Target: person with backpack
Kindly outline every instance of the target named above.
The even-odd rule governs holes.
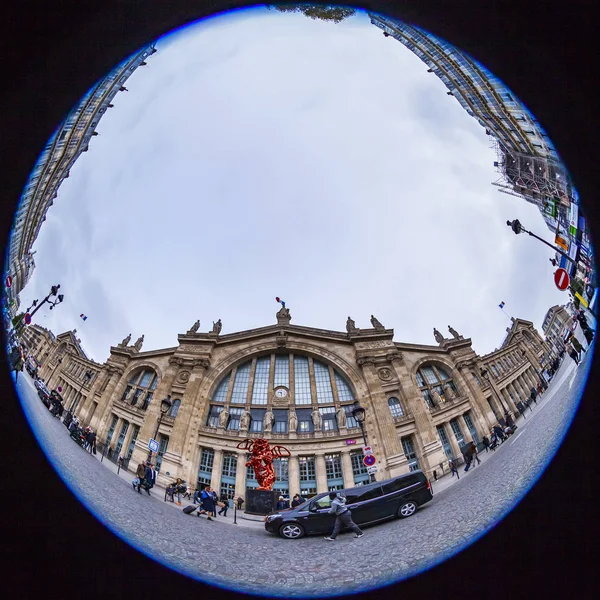
[[[349,528],[355,533],[354,537],[359,538],[364,535],[358,526],[352,520],[351,512],[346,505],[346,498],[337,492],[333,491],[329,493],[329,497],[332,501],[331,507],[329,513],[336,516],[333,532],[324,538],[325,540],[334,541],[339,533],[342,525],[344,525]]]

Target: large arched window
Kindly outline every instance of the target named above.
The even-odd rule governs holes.
[[[133,406],[137,406],[144,410],[146,410],[153,396],[156,387],[158,383],[158,376],[154,370],[147,368],[137,372],[132,375],[121,397],[121,401],[129,403]]]
[[[420,367],[416,374],[417,383],[420,388],[421,392],[426,403],[430,409],[438,407],[438,402],[435,397],[434,390],[439,395],[442,402],[449,401],[449,394],[445,389],[449,387],[455,395],[457,393],[456,386],[446,371],[438,365],[431,364]]]
[[[229,418],[242,412],[244,404],[250,409],[251,418],[250,431],[258,432],[263,431],[262,422],[266,405],[270,403],[276,388],[285,388],[280,395],[284,405],[286,397],[290,405],[295,405],[298,422],[298,433],[309,433],[313,432],[311,414],[315,407],[319,407],[323,421],[329,420],[326,426],[323,422],[323,430],[330,426],[335,431],[336,411],[340,404],[347,405],[354,402],[355,396],[349,383],[343,375],[330,365],[318,359],[303,355],[287,353],[259,356],[237,366],[223,376],[217,384],[211,397],[207,425],[214,427],[218,425],[218,415],[223,405],[227,406]],[[288,409],[276,406],[274,411],[275,421],[272,431],[277,434],[287,431]],[[347,428],[355,425],[348,417]]]
[[[395,417],[400,417],[404,416],[404,412],[399,399],[395,397],[388,398],[388,403],[392,417],[397,418]]]

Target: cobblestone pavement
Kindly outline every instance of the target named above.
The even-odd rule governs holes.
[[[163,502],[164,491],[155,489],[152,497],[134,492],[130,482],[133,476],[126,472],[116,477],[116,467],[87,453],[71,440],[64,425],[50,414],[38,398],[30,378],[25,374],[19,377],[18,386],[24,408],[41,444],[59,473],[82,502],[111,530],[149,556],[192,577],[245,592],[293,597],[335,595],[374,588],[415,574],[432,566],[471,543],[500,520],[536,481],[556,450],[576,409],[588,372],[592,353],[588,351],[579,367],[567,356],[543,397],[525,419],[519,419],[517,433],[495,451],[482,454],[483,464],[465,474],[461,468],[459,481],[446,477],[434,484],[434,500],[408,519],[392,521],[365,529],[365,536],[358,540],[347,534],[336,539],[335,549],[347,557],[369,552],[369,568],[357,572],[354,561],[331,561],[332,544],[319,537],[285,540],[266,533],[262,524],[248,521],[232,526],[232,512],[211,522],[183,514],[177,505]],[[224,561],[214,547],[226,548],[232,560]],[[293,560],[282,560],[292,550]]]

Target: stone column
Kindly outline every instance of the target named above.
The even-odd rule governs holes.
[[[298,456],[291,455],[288,460],[289,491],[290,495],[290,499],[292,499],[294,495],[300,493],[299,466]]]
[[[515,382],[517,380],[513,380],[513,382],[509,383],[508,386],[509,389],[512,394],[512,397],[515,399],[514,402],[515,403],[521,400],[521,394]]]
[[[90,421],[92,408],[96,397],[96,394],[99,390],[106,377],[110,376],[103,370],[96,372],[95,373],[92,384],[87,394],[80,407],[79,411],[83,419]]]
[[[457,441],[451,426],[450,426],[449,422],[441,425],[443,426],[451,446],[453,454],[455,458],[462,456],[459,445]]]
[[[108,377],[110,378],[107,386],[102,396],[101,412],[98,416],[98,429],[97,434],[98,438],[105,438],[107,432],[109,420],[114,399],[112,397],[115,389],[123,374],[123,369],[114,367],[107,367]],[[145,458],[140,458],[138,462],[140,462]]]
[[[172,385],[178,370],[181,359],[171,357],[169,360],[169,365],[154,392],[152,400],[147,409],[143,424],[140,430],[132,458],[135,463],[140,462],[145,459],[147,445],[149,440],[155,433],[160,411],[161,402],[171,391]],[[171,477],[181,477],[179,472],[181,465],[171,461],[163,455],[163,463],[161,467],[161,475],[167,470],[171,473]],[[168,454],[172,456],[171,441],[171,436],[169,436]]]
[[[224,451],[220,448],[214,448],[214,455],[211,478],[211,486],[220,496],[220,486],[222,474],[223,460]]]
[[[246,452],[238,452],[237,457],[236,473],[235,490],[235,495],[236,499],[239,496],[245,497],[246,485]]]
[[[169,440],[169,451],[173,454],[190,461],[194,450],[193,437],[192,432],[195,426],[193,416],[198,414],[195,403],[198,399],[198,392],[208,365],[208,361],[201,359],[196,359],[190,364],[181,363],[181,373],[178,377],[178,383],[184,379],[186,380],[186,385],[178,412]],[[159,401],[165,396],[155,397]],[[176,361],[173,366],[180,366]],[[169,389],[165,394],[171,393]]]
[[[325,459],[324,453],[317,453],[315,456],[315,464],[317,484],[317,493],[327,492],[328,490],[326,470]]]
[[[476,382],[470,370],[465,366],[460,366],[459,371],[465,380],[471,401],[470,404],[476,421],[478,421],[481,428],[490,429],[495,421],[495,417],[491,409],[480,388]]]
[[[344,488],[349,488],[354,487],[354,477],[351,458],[350,451],[342,451],[341,454],[342,467],[344,483]]]

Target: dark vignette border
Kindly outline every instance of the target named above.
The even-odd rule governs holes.
[[[231,8],[254,5],[240,0],[91,0],[84,2],[30,0],[11,4],[3,11],[0,40],[3,60],[3,92],[0,100],[2,189],[2,239],[6,240],[21,190],[43,146],[61,120],[88,88],[114,65],[142,45],[179,26]],[[361,3],[362,7],[412,22],[468,51],[518,94],[549,134],[573,176],[596,242],[600,223],[595,184],[598,143],[594,65],[596,31],[587,0],[506,0],[500,3],[489,0],[378,0]],[[183,578],[132,550],[97,522],[64,486],[39,449],[17,402],[6,367],[1,365],[2,417],[2,476],[4,564],[3,588],[24,598],[40,597],[136,598],[161,593],[223,597],[225,593]],[[418,597],[503,595],[508,597],[553,596],[566,589],[572,597],[592,597],[593,550],[598,544],[592,533],[596,517],[598,412],[596,408],[598,356],[594,356],[590,380],[575,421],[550,467],[518,507],[500,525],[461,554],[422,575],[382,591],[381,595]],[[360,557],[346,556],[346,560],[362,563]]]

